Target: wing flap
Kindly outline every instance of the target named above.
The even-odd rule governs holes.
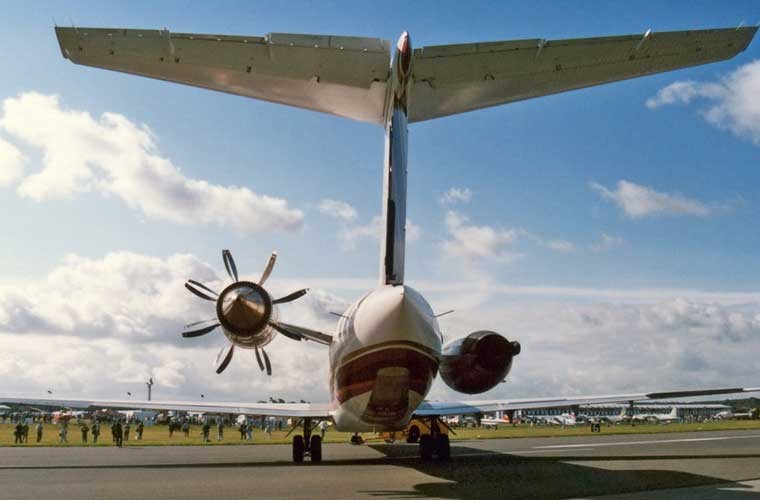
[[[744,50],[754,37],[757,27],[655,33],[647,36],[637,35],[547,41],[538,39],[426,47],[415,51],[413,74],[414,80],[410,100],[410,123],[536,97],[727,59]]]
[[[101,28],[69,28],[57,27],[56,32],[63,55],[74,63],[139,75],[318,111],[372,123],[382,123],[384,102],[390,57],[389,43],[381,39],[272,33],[264,37],[171,33],[166,30],[144,30]]]

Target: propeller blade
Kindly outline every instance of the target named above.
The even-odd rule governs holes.
[[[230,251],[228,249],[224,249],[222,253],[224,263],[227,271],[231,279],[235,282],[239,281],[238,276],[237,269],[233,258]]]
[[[230,344],[226,355],[223,360],[219,364],[219,360],[222,355],[224,351],[224,347],[219,353],[217,359],[218,366],[216,370],[216,374],[221,374],[227,367],[230,363],[232,359],[234,351],[234,344]]]
[[[182,332],[182,338],[190,338],[202,336],[212,331],[220,325],[220,323],[215,323],[215,324],[199,329],[195,330],[187,331]]]
[[[209,292],[215,296],[218,296],[218,293],[211,289],[205,285],[197,281],[191,279],[187,281],[189,282],[189,283],[199,287]]]
[[[213,319],[209,319],[198,321],[185,325],[185,328],[187,328],[195,326],[213,321],[217,321],[217,318],[211,318]]]
[[[278,332],[287,337],[293,340],[300,341],[302,340],[300,336],[296,335],[285,329],[280,325],[274,322],[270,321],[268,324]]]
[[[277,256],[277,252],[273,251],[270,257],[266,267],[258,283],[259,285],[263,286],[263,285],[270,275],[274,267]]]
[[[285,296],[272,301],[273,304],[278,304],[290,302],[295,300],[301,297],[307,293],[309,289],[302,289]]]
[[[183,285],[192,293],[197,296],[205,300],[211,301],[215,303],[216,299],[198,290],[188,282]]]
[[[271,365],[270,360],[265,350],[262,347],[261,351],[263,355],[264,361],[265,362],[267,375],[271,376],[272,372],[272,368]]]
[[[255,353],[258,364],[262,372],[263,370],[264,372],[265,368],[260,355],[259,350],[258,348],[255,348]]]

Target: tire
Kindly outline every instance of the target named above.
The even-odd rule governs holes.
[[[420,456],[423,461],[431,461],[433,456],[435,445],[434,441],[431,435],[428,434],[420,436],[419,445]]]
[[[420,435],[420,428],[415,425],[410,427],[407,436],[407,440],[406,438],[407,443],[416,443],[419,441]]]
[[[321,462],[322,458],[322,441],[321,437],[317,435],[314,435],[311,437],[310,448],[311,463],[317,463]]]
[[[435,443],[436,453],[441,461],[448,461],[450,457],[450,440],[448,435],[444,434],[440,434],[437,438]]]
[[[293,461],[296,463],[302,463],[304,459],[305,446],[303,436],[298,435],[293,438],[292,446],[293,448]]]

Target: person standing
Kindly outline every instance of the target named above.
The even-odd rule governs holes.
[[[111,423],[112,440],[113,444],[117,442],[117,420],[113,419]],[[119,430],[119,435],[121,434],[121,430]]]
[[[247,422],[246,427],[246,432],[247,440],[253,441],[253,423],[251,422]]]
[[[100,425],[98,421],[97,420],[93,422],[91,430],[92,434],[92,440],[93,444],[97,444],[98,439],[100,432]]]
[[[223,442],[224,425],[223,420],[220,419],[217,426],[217,441],[221,442],[222,440]]]
[[[65,421],[61,423],[61,428],[59,432],[59,441],[61,444],[66,443],[68,443],[67,439],[68,427],[67,422]]]
[[[23,434],[23,425],[20,420],[15,427],[14,432],[14,444],[22,444]]]
[[[120,421],[116,420],[113,427],[114,431],[114,436],[117,447],[122,447],[123,441],[123,429]]]
[[[210,424],[206,421],[205,420],[202,426],[202,442],[207,443],[211,442],[210,441],[209,437],[210,431]]]
[[[24,443],[28,443],[29,427],[30,429],[29,423],[25,421],[22,427],[22,429],[23,435],[22,435]]]
[[[80,428],[82,440],[82,443],[86,444],[88,441],[88,434],[90,429],[89,428],[86,423],[82,423]]]
[[[143,437],[144,427],[144,423],[141,421],[139,421],[136,427],[137,439],[139,441],[141,441]]]
[[[187,420],[185,420],[182,425],[182,431],[185,437],[190,437],[190,428],[189,421]]]
[[[265,433],[270,441],[272,437],[272,425],[271,421],[267,420],[265,427]]]
[[[41,421],[37,423],[36,428],[36,442],[39,443],[41,442],[43,434],[43,425]]]
[[[123,430],[123,433],[124,441],[129,441],[130,425],[129,421],[127,420],[125,423]]]
[[[245,440],[246,438],[246,422],[244,421],[240,423],[239,428],[240,436],[240,440]]]

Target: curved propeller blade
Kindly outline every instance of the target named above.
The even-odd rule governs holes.
[[[278,332],[287,337],[293,340],[300,341],[302,340],[300,336],[292,333],[284,328],[280,325],[274,322],[270,321],[268,324]]]
[[[215,296],[218,296],[218,293],[211,289],[205,285],[197,281],[190,279],[187,282],[193,285],[197,286],[209,292]]]
[[[213,321],[218,321],[217,318],[213,318],[209,319],[198,321],[185,325],[185,328],[187,328],[195,326]]]
[[[270,257],[266,267],[258,283],[259,285],[263,285],[270,275],[274,267],[277,256],[277,252],[273,251]]]
[[[259,350],[258,348],[255,348],[255,353],[258,364],[262,372],[263,370],[264,372],[265,368],[260,355]]]
[[[234,344],[230,344],[226,355],[220,364],[219,361],[224,351],[224,347],[220,351],[217,357],[217,362],[219,365],[216,370],[216,374],[221,374],[227,367],[230,363],[232,359],[234,351]]]
[[[271,365],[270,360],[265,350],[262,347],[261,351],[263,355],[264,361],[265,362],[267,375],[271,376],[272,372],[272,368]]]
[[[197,296],[205,300],[211,301],[215,303],[216,299],[204,293],[197,289],[188,282],[183,285],[192,293]]]
[[[231,279],[236,282],[239,281],[238,276],[237,269],[233,258],[230,251],[228,249],[224,249],[222,253],[223,260],[227,271]]]
[[[273,304],[278,304],[290,302],[295,300],[301,297],[307,293],[309,289],[302,289],[272,301]]]
[[[220,325],[218,322],[214,324],[200,329],[195,330],[187,331],[182,332],[182,338],[190,338],[202,336],[212,331]]]

